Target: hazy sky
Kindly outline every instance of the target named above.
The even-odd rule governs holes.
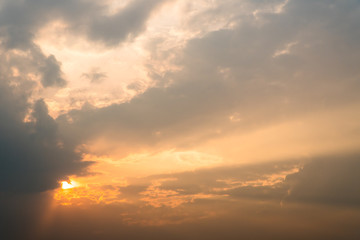
[[[7,240],[35,240],[180,239],[318,239],[360,239],[360,0],[80,0],[0,0],[0,238]]]

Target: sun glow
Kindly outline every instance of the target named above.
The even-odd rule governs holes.
[[[61,188],[64,189],[70,189],[75,187],[75,184],[73,182],[69,181],[64,181],[62,182],[61,183]]]

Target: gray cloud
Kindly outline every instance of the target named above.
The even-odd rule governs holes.
[[[35,119],[34,123],[6,122],[1,122],[1,136],[0,140],[1,150],[1,175],[0,192],[41,192],[59,187],[59,181],[63,179],[67,179],[67,176],[74,174],[80,174],[89,163],[81,162],[81,154],[74,152],[74,146],[69,146],[57,136],[57,127],[55,122],[48,114],[46,104],[41,100],[36,103],[33,115]]]
[[[132,1],[113,15],[107,14],[108,7],[103,3],[99,3],[95,1],[67,0],[63,1],[57,1],[53,0],[49,1],[40,0],[10,1],[4,0],[1,6],[0,13],[0,35],[4,40],[3,44],[9,48],[19,48],[23,49],[31,46],[34,37],[39,29],[52,21],[61,19],[67,24],[69,29],[77,33],[83,34],[93,41],[99,41],[107,45],[116,45],[129,38],[135,37],[145,29],[146,22],[153,10],[165,1],[163,0],[149,0],[151,1],[137,0]]]
[[[106,73],[102,72],[98,69],[97,68],[93,68],[90,72],[87,73],[83,73],[82,76],[83,77],[89,80],[90,80],[91,83],[101,83],[104,79],[108,78],[107,77]]]
[[[92,22],[90,22],[90,26],[87,30],[89,38],[93,40],[97,40],[105,43],[108,45],[116,45],[121,42],[129,38],[135,37],[145,29],[145,24],[150,15],[155,8],[165,1],[163,0],[134,0],[129,3],[124,9],[115,14],[110,16],[102,15],[95,16]]]
[[[89,163],[85,162],[81,162],[81,154],[75,151],[76,146],[70,144],[59,136],[57,122],[49,115],[47,107],[43,100],[37,100],[34,105],[29,100],[37,84],[29,76],[28,72],[33,72],[33,62],[26,56],[8,53],[7,55],[0,55],[1,66],[0,70],[1,74],[0,83],[0,157],[0,192],[10,192],[14,193],[31,192],[40,192],[57,188],[61,179],[67,179],[67,176],[74,174],[81,174]],[[14,74],[12,68],[18,68],[18,73]],[[24,121],[25,117],[29,120]]]
[[[60,62],[56,60],[56,58],[52,55],[51,55],[45,59],[44,60],[43,66],[40,67],[41,73],[42,73],[42,77],[41,81],[43,86],[45,87],[54,86],[61,86],[59,87],[65,86],[66,82],[63,78],[60,66],[61,66]]]
[[[289,196],[287,198],[288,201],[296,201],[320,204],[327,204],[347,206],[360,206],[360,191],[357,183],[360,181],[360,177],[358,173],[360,170],[360,158],[359,154],[351,154],[353,155],[337,156],[323,157],[319,160],[313,161],[305,165],[303,169],[298,173],[288,176],[285,183],[290,186]]]

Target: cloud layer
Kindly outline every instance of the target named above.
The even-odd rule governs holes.
[[[359,238],[360,198],[358,189],[360,165],[358,150],[360,139],[360,71],[357,63],[360,58],[360,2],[355,0],[336,1],[326,0],[253,1],[219,0],[176,1],[162,0],[97,1],[93,0],[0,0],[0,211],[4,217],[0,223],[0,238],[13,239],[135,239],[139,238],[160,239],[241,239],[320,239]],[[84,77],[93,83],[89,88],[122,87],[118,99],[107,99],[101,108],[86,103],[79,109],[66,108],[61,112],[53,106],[62,105],[61,97],[74,102],[78,100],[67,93],[81,89],[72,87],[85,84]],[[140,79],[118,69],[116,79],[99,70],[114,62],[126,61],[128,57],[142,73]],[[54,26],[62,31],[60,35],[72,45],[72,49],[39,40],[40,32]],[[84,177],[90,182],[70,191],[57,190],[60,182],[72,176]],[[100,59],[96,67],[66,62],[75,55]],[[105,161],[111,169],[124,167],[124,171],[114,174],[108,169],[95,168]],[[89,166],[96,170],[92,177],[104,178],[103,182],[91,182]],[[80,68],[78,76],[67,76],[75,68]],[[62,54],[51,53],[57,46]],[[123,79],[123,75],[131,79],[131,84]],[[84,90],[85,97],[92,98],[91,94]],[[127,166],[133,173],[126,176]],[[25,231],[16,236],[19,228]]]
[[[241,133],[263,126],[300,119],[309,114],[345,107],[359,102],[357,91],[359,87],[358,80],[359,72],[356,63],[360,53],[357,39],[358,5],[350,0],[347,4],[324,1],[290,1],[283,4],[274,1],[273,6],[282,5],[281,10],[268,10],[267,5],[251,5],[246,13],[241,12],[237,16],[239,22],[230,28],[212,31],[188,41],[181,51],[177,48],[171,49],[179,55],[172,60],[179,70],[168,69],[159,76],[150,60],[149,75],[158,82],[158,86],[148,90],[128,103],[116,104],[103,108],[72,111],[58,119],[65,128],[87,139],[93,139],[101,133],[126,145],[124,152],[133,145],[139,145],[144,148],[156,144],[177,147],[194,144],[218,135],[215,129],[223,133],[227,131],[237,131]],[[157,53],[166,39],[158,39],[151,51],[156,62],[170,60]],[[197,22],[208,18],[209,11],[197,15]],[[235,9],[247,7],[245,3],[236,4],[230,1]],[[228,6],[229,2],[224,3],[216,2],[218,8]],[[224,17],[224,12],[211,13],[218,17]],[[62,121],[66,119],[72,119],[70,124]],[[93,131],[87,132],[90,127]]]

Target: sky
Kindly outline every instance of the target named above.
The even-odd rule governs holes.
[[[41,240],[74,239],[78,240],[147,239],[167,240],[264,239],[360,239],[360,0],[354,0],[28,0],[0,0],[0,240]]]

